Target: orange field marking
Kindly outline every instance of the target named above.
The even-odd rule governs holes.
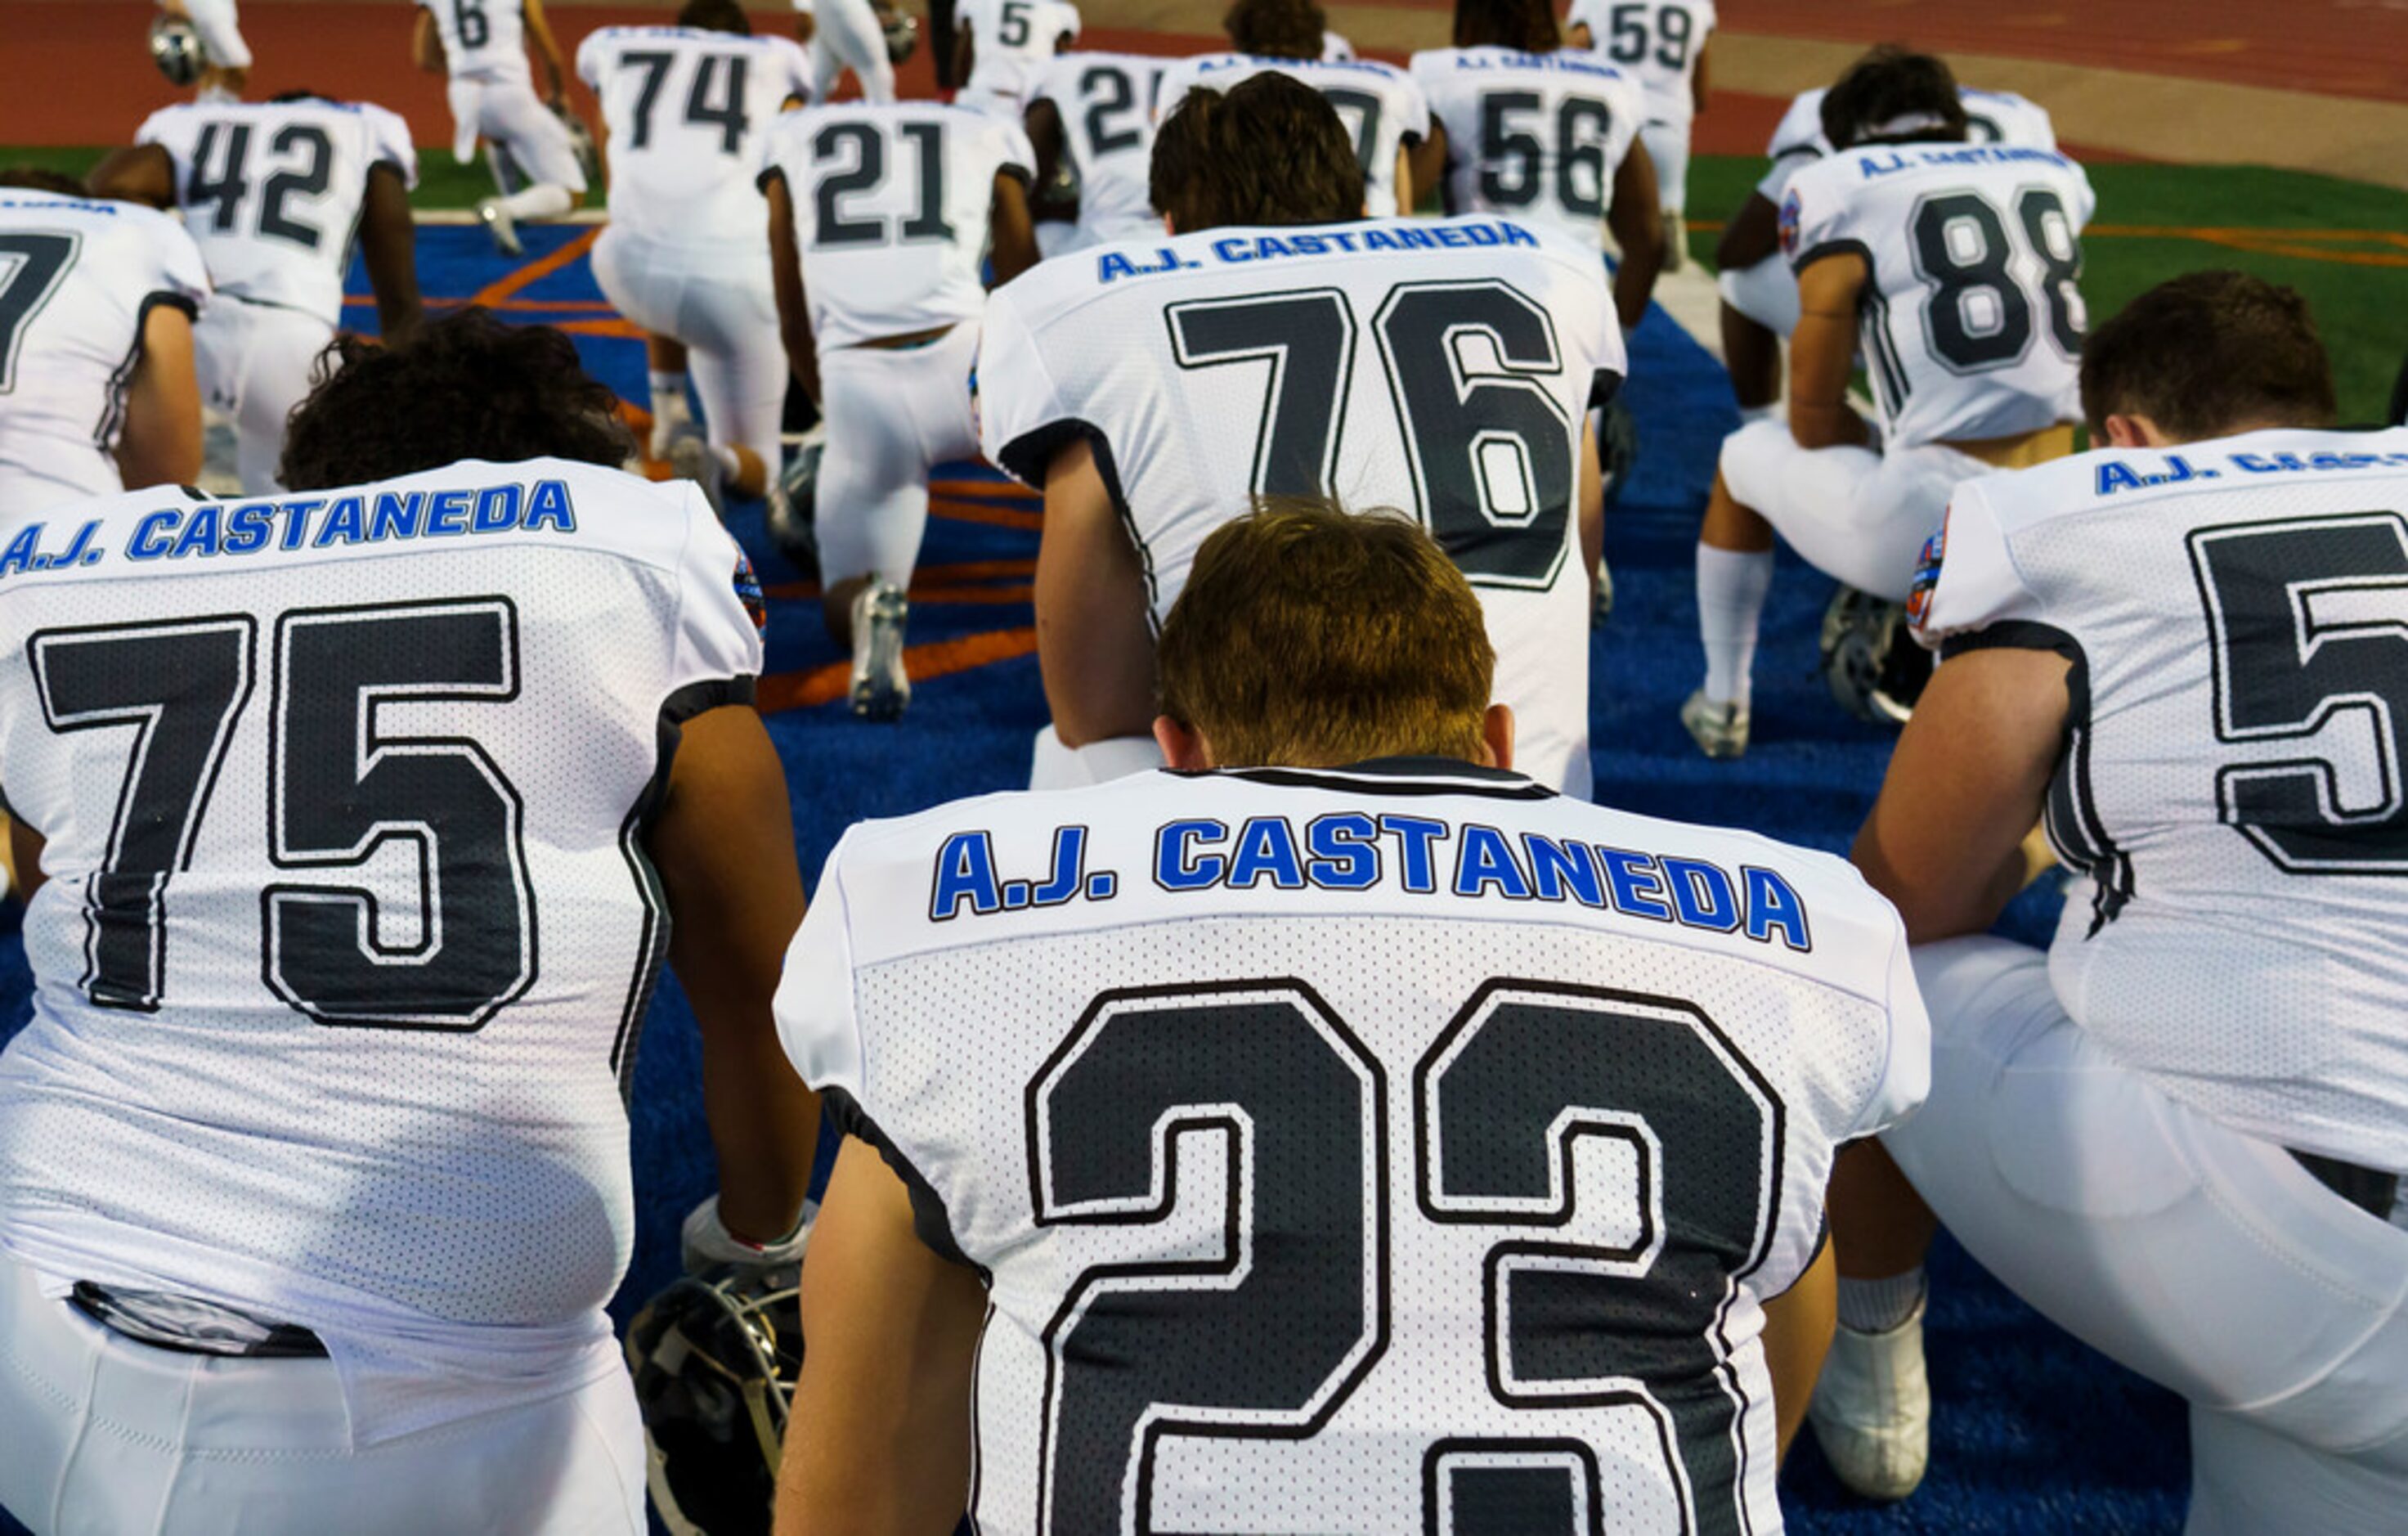
[[[478,292],[468,302],[475,305],[494,306],[510,298],[526,287],[586,256],[603,230],[600,225],[585,230],[555,251],[523,266]]]
[[[987,632],[906,648],[905,660],[910,677],[918,683],[1029,654],[1038,647],[1034,627]],[[774,674],[761,680],[756,691],[756,704],[764,714],[826,704],[846,696],[850,686],[850,662],[834,662],[808,672]]]
[[[909,596],[919,601],[1030,601],[1031,590],[1025,579],[1034,575],[1034,560],[996,560],[918,567],[913,575]],[[765,594],[771,598],[793,599],[817,598],[821,585],[813,581],[774,583],[765,587]],[[1019,579],[1018,584],[1000,586],[971,586],[965,583]],[[979,596],[954,597],[953,593],[973,593]],[[1007,598],[996,594],[1012,594]]]
[[[930,514],[950,520],[1034,532],[1041,529],[1042,520],[1039,511],[950,498],[931,498]]]

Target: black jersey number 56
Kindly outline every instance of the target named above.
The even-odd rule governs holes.
[[[1153,1532],[1154,1465],[1166,1438],[1310,1441],[1374,1374],[1391,1335],[1391,1145],[1409,1156],[1423,1217],[1496,1232],[1483,1262],[1459,1276],[1466,1307],[1484,1315],[1482,1344],[1425,1391],[1472,1391],[1517,1412],[1627,1404],[1652,1420],[1686,1529],[1712,1536],[1743,1530],[1742,1396],[1722,1328],[1737,1281],[1767,1254],[1783,1147],[1780,1104],[1764,1079],[1701,1010],[1680,999],[1534,982],[1489,981],[1458,1010],[1414,1068],[1411,1143],[1390,1136],[1383,1066],[1308,983],[1280,978],[1111,992],[1099,997],[1026,1088],[1029,1178],[1037,1225],[1148,1228],[1177,1218],[1189,1257],[1090,1266],[1073,1283],[1044,1333],[1047,1372],[1040,1433],[1039,1529],[1054,1536]],[[1433,1439],[1421,1457],[1424,1530],[1600,1536],[1606,1496],[1593,1451],[1537,1421],[1527,1436]],[[1570,1235],[1582,1203],[1572,1150],[1585,1137],[1626,1142],[1637,1170],[1636,1207],[1618,1225],[1635,1236],[1622,1246],[1584,1245]],[[1217,1213],[1181,1198],[1182,1180],[1217,1193]]]

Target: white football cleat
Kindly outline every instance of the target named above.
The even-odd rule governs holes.
[[[1688,233],[1684,216],[1666,209],[1661,217],[1665,250],[1660,270],[1667,274],[1682,271],[1688,259],[1687,238]]]
[[[488,197],[475,204],[475,213],[486,229],[498,251],[507,257],[516,258],[523,255],[523,247],[516,231],[514,220],[498,197]]]
[[[1909,1317],[1893,1329],[1872,1334],[1838,1326],[1808,1411],[1808,1423],[1840,1482],[1867,1499],[1890,1502],[1906,1498],[1920,1485],[1928,1467],[1930,1401],[1923,1342],[1925,1302],[1919,1299]]]
[[[893,584],[873,578],[855,595],[851,607],[853,651],[850,706],[856,718],[889,721],[899,718],[910,701],[910,688],[903,653],[910,603],[904,590]]]
[[[1680,720],[1702,753],[1711,759],[1735,759],[1744,754],[1748,745],[1751,723],[1750,709],[1735,702],[1717,703],[1709,699],[1701,688],[1692,694],[1680,709]]]
[[[667,461],[674,478],[695,481],[702,490],[715,515],[724,522],[725,477],[724,464],[696,426],[685,423],[669,442]]]

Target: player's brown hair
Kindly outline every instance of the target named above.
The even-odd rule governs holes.
[[[616,467],[634,454],[634,439],[620,419],[615,393],[584,371],[571,338],[550,326],[507,326],[483,309],[472,308],[422,326],[389,347],[346,334],[320,356],[314,387],[290,416],[279,479],[294,492],[362,483],[475,459],[507,463],[549,456]]]
[[[1454,46],[1460,48],[1498,46],[1533,53],[1554,52],[1562,43],[1562,30],[1550,0],[1456,0],[1453,36]]]
[[[1960,141],[1967,136],[1967,116],[1952,69],[1937,55],[1914,52],[1897,43],[1878,45],[1852,64],[1827,92],[1819,110],[1823,132],[1835,147],[1844,149],[1869,142]],[[1899,131],[1883,131],[1886,125],[1915,119],[1928,120],[1923,125]]]
[[[1163,712],[1206,739],[1219,766],[1331,766],[1387,755],[1433,755],[1477,761],[1496,662],[1478,600],[1462,575],[1419,525],[1393,510],[1350,513],[1316,498],[1263,498],[1253,510],[1208,537],[1161,630],[1156,657]]]
[[[1317,61],[1323,52],[1326,22],[1325,11],[1315,0],[1234,0],[1224,19],[1224,28],[1238,51],[1259,56]]]
[[[1319,93],[1284,73],[1267,71],[1243,80],[1225,93],[1206,87],[1191,88],[1159,127],[1150,170],[1150,198],[1181,234],[1227,225],[1291,225],[1347,222],[1362,216],[1365,179],[1351,139],[1336,112]]]
[[[2334,423],[2337,407],[2329,360],[2305,300],[2296,290],[2238,270],[2219,269],[2186,274],[2147,291],[2088,334],[2079,371],[2084,412],[2094,438],[2103,440],[2105,419],[2112,414],[2144,416],[2175,439],[2200,440],[2256,426],[2323,427]]]
[[[20,165],[0,168],[0,188],[32,190],[81,198],[88,195],[85,186],[72,178],[50,168],[27,165]]]
[[[750,21],[737,0],[687,0],[679,12],[676,24],[681,27],[747,36],[752,34]]]

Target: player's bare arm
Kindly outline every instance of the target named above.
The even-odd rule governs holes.
[[[1050,187],[1059,171],[1065,138],[1060,112],[1054,100],[1041,97],[1031,102],[1024,113],[1023,123],[1036,155],[1034,184],[1039,187]]]
[[[1399,179],[1399,213],[1409,214],[1414,211],[1422,189],[1442,187],[1449,148],[1445,128],[1433,114],[1428,134],[1409,148]]]
[[[764,188],[768,207],[768,237],[774,294],[781,338],[794,379],[817,404],[821,397],[817,353],[810,319],[799,250],[796,242],[791,193],[782,172],[772,171],[764,178]]]
[[[1865,257],[1851,251],[1819,256],[1799,271],[1800,320],[1792,338],[1790,360],[1790,425],[1799,446],[1813,449],[1868,441],[1867,425],[1847,402],[1847,385],[1857,344],[1858,303],[1869,271]]]
[[[383,161],[369,169],[359,237],[360,249],[377,303],[380,335],[389,340],[406,335],[417,326],[423,312],[415,266],[415,231],[405,179],[398,168]]]
[[[173,304],[156,304],[146,312],[141,334],[141,357],[126,397],[124,428],[114,453],[125,485],[192,484],[199,479],[203,462],[203,438],[191,317]]]
[[[778,1536],[943,1536],[954,1529],[967,1504],[969,1480],[972,1371],[986,1295],[972,1271],[939,1257],[918,1239],[907,1188],[867,1143],[848,1138],[838,1156],[801,1281],[800,1310],[809,1344],[793,1406],[793,1422],[810,1428],[786,1436],[776,1522]]]
[[[1765,1323],[1762,1342],[1773,1386],[1779,1453],[1784,1458],[1804,1421],[1814,1385],[1836,1328],[1836,1261],[1832,1246],[1827,1242],[1820,1256],[1789,1290],[1764,1302]]]
[[[1873,810],[1856,840],[1851,857],[1875,889],[1894,902],[1912,940],[1917,943],[1985,931],[2024,883],[2028,869],[2022,844],[2041,816],[2047,787],[2061,744],[2068,710],[2070,661],[2054,652],[1996,646],[1959,653],[1939,667],[1904,731]]]
[[[1702,115],[1708,110],[1710,95],[1713,35],[1710,32],[1705,40],[1699,43],[1695,53],[1695,63],[1690,86],[1693,113]]]
[[[527,37],[545,65],[549,85],[546,100],[556,108],[565,102],[566,91],[566,71],[562,51],[548,22],[541,0],[523,0],[523,17]]]
[[[163,209],[173,208],[177,199],[173,158],[163,145],[146,144],[118,148],[103,159],[86,178],[86,189],[95,197],[137,203]]]
[[[1664,259],[1664,235],[1660,194],[1655,167],[1643,143],[1633,142],[1617,169],[1606,220],[1622,254],[1613,287],[1618,318],[1626,332],[1636,327],[1643,318]]]
[[[1041,673],[1054,726],[1064,744],[1075,749],[1111,739],[1147,736],[1156,712],[1154,656],[1143,573],[1087,443],[1081,438],[1056,454],[1049,467],[1034,595]]]
[[[1027,182],[1014,170],[996,174],[990,209],[991,252],[996,286],[1000,287],[1034,266],[1042,258],[1036,242],[1033,219],[1029,208]]]
[[[966,83],[973,78],[976,55],[974,27],[963,24],[956,32],[953,52],[953,79]]]
[[[720,1218],[733,1236],[754,1242],[773,1242],[794,1228],[808,1189],[818,1132],[819,1104],[782,1055],[770,1008],[787,946],[805,912],[783,769],[757,713],[749,706],[731,704],[687,720],[670,771],[666,802],[646,842],[672,913],[670,961],[695,1009],[702,1039],[703,1100],[720,1171]]]
[[[425,72],[440,74],[445,72],[447,67],[441,37],[433,13],[423,8],[417,12],[411,42],[411,57],[417,67]]]

